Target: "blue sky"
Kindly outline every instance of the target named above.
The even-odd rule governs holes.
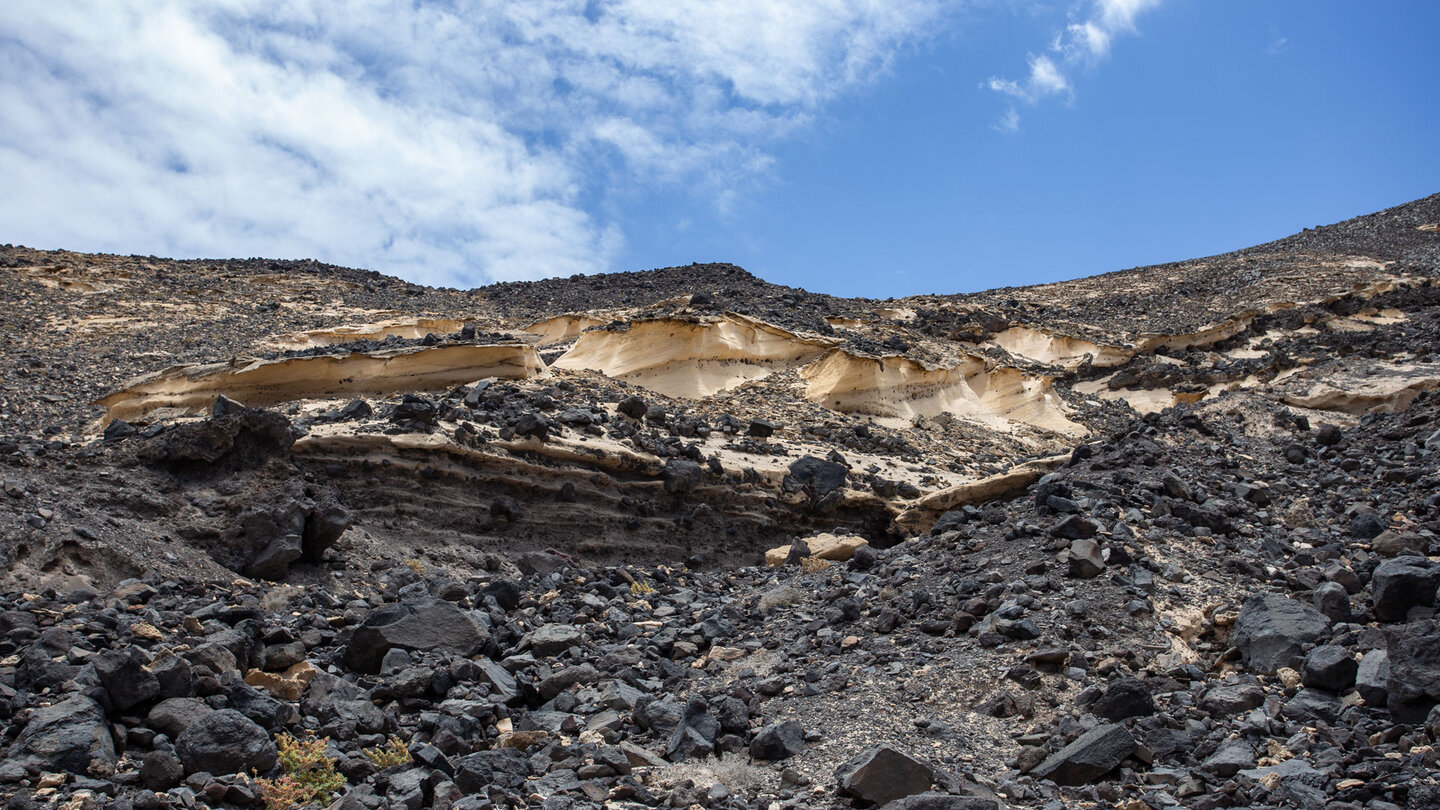
[[[1440,191],[1440,105],[1433,101],[1440,68],[1440,4],[1424,1],[1073,0],[1066,2],[903,0],[586,0],[377,2],[339,12],[326,3],[219,0],[209,3],[109,0],[50,5],[23,0],[0,8],[0,161],[0,240],[48,248],[191,257],[311,257],[456,287],[543,276],[730,260],[771,281],[839,294],[881,297],[1043,282],[1231,250]]]

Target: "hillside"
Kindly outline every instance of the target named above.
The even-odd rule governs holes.
[[[277,741],[322,736],[340,777],[321,803],[345,807],[1059,808],[1437,807],[1440,721],[1440,422],[1440,195],[1227,254],[1046,285],[882,300],[840,298],[771,284],[734,265],[712,264],[451,290],[309,261],[160,259],[0,247],[0,629],[0,790],[14,807],[276,807]],[[369,756],[394,739],[406,754]]]

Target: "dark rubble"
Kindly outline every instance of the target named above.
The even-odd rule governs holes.
[[[462,291],[425,289],[372,274],[305,263],[189,263],[4,249],[10,267],[105,265],[150,280],[177,278],[194,309],[131,344],[90,345],[57,328],[7,333],[0,509],[7,586],[0,590],[0,791],[10,808],[260,808],[290,738],[319,739],[340,780],[328,801],[336,808],[1046,808],[1431,808],[1440,805],[1440,390],[1424,384],[1356,413],[1298,407],[1293,380],[1388,380],[1436,359],[1436,269],[1440,196],[1234,254],[1060,285],[911,301],[914,319],[868,317],[877,305],[773,287],[728,264]],[[329,305],[368,312],[471,313],[477,299],[526,317],[610,304],[670,311],[686,296],[819,335],[826,317],[869,319],[842,339],[883,349],[883,334],[937,354],[936,334],[978,339],[1012,325],[1063,322],[1105,333],[1188,328],[1232,314],[1200,288],[1216,279],[1219,296],[1289,294],[1297,304],[1255,318],[1225,344],[1144,353],[1114,368],[1115,390],[1257,382],[1147,414],[1075,389],[1103,377],[1094,369],[1047,368],[1086,435],[1045,445],[960,419],[922,418],[900,428],[796,400],[793,374],[705,399],[666,398],[598,375],[577,374],[258,409],[221,398],[206,414],[96,426],[90,402],[125,376],[176,360],[212,360],[244,351],[266,335],[330,325]],[[951,463],[979,478],[1065,449],[1034,479],[941,511],[917,534],[891,524]],[[118,298],[68,299],[66,289],[10,278],[11,318],[104,313]],[[1362,254],[1412,271],[1400,281],[1313,299],[1330,272],[1374,281],[1381,270],[1329,261]],[[256,283],[288,289],[285,306],[207,321],[207,307]],[[305,451],[304,441],[340,425],[347,440],[409,442],[388,457]],[[847,560],[821,560],[800,549],[819,532],[869,540]],[[555,448],[582,437],[632,455],[574,461]],[[390,343],[484,341],[486,328]],[[1152,309],[1130,287],[1143,276],[1172,310]],[[1341,319],[1370,311],[1398,313],[1361,332]],[[761,552],[793,542],[790,565],[761,567]],[[1056,315],[1056,304],[1089,288],[1093,308]],[[772,479],[720,457],[778,464]],[[465,467],[451,459],[472,452],[496,467]],[[859,457],[895,459],[894,469],[852,463]],[[100,274],[43,276],[93,284]],[[1257,344],[1256,357],[1223,354]]]

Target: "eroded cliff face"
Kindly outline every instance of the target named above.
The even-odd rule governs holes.
[[[551,806],[850,807],[903,767],[912,806],[1435,806],[1436,588],[1440,572],[1440,195],[1233,254],[1035,287],[879,301],[837,298],[771,285],[729,264],[444,291],[316,262],[186,262],[0,248],[0,719],[7,721],[0,795],[14,806],[92,807],[102,794],[138,806],[255,806],[256,774],[272,776],[274,735],[299,726],[329,737],[350,805]],[[383,769],[365,752],[400,736],[415,760]],[[215,731],[207,760],[184,722]]]
[[[856,530],[881,548],[930,529],[927,523],[1020,469],[1105,435],[1128,419],[1170,408],[1266,402],[1332,421],[1402,410],[1440,380],[1423,338],[1433,327],[1434,289],[1426,233],[1406,222],[1368,243],[1350,226],[1224,256],[1031,288],[881,302],[839,299],[768,285],[731,266],[705,266],[470,291],[426,290],[372,274],[311,264],[180,263],[10,249],[11,295],[42,329],[9,336],[18,368],[6,381],[24,380],[27,361],[56,381],[56,392],[26,397],[70,444],[136,442],[209,416],[217,397],[283,413],[302,437],[284,457],[293,475],[345,482],[336,496],[357,517],[349,535],[373,554],[439,544],[497,551],[551,547],[606,562],[652,556],[747,562],[782,538],[811,531]],[[817,489],[810,463],[835,465]],[[188,286],[182,302],[170,288],[178,277]]]

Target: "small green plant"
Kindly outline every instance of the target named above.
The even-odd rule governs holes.
[[[403,564],[407,566],[411,570],[418,575],[424,575],[426,570],[425,565],[418,559],[414,558],[411,558],[403,560]]]
[[[636,580],[631,583],[630,590],[632,596],[643,596],[654,592],[654,588],[646,582],[642,580]]]
[[[373,764],[382,769],[411,762],[412,758],[405,743],[397,737],[391,736],[384,747],[364,748],[365,755]]]
[[[276,810],[316,803],[328,805],[336,792],[346,786],[346,778],[335,770],[336,761],[326,755],[327,738],[301,740],[287,733],[283,733],[276,738],[283,775],[275,779],[257,779],[266,807]]]

